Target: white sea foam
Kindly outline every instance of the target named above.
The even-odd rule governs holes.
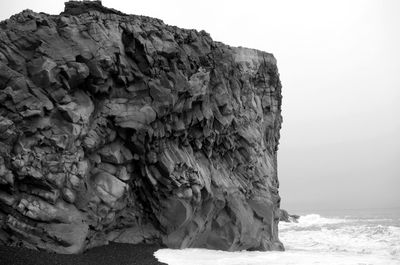
[[[187,249],[181,250],[161,249],[156,252],[155,257],[160,261],[172,265],[260,265],[314,265],[312,264],[334,265],[399,265],[399,260],[395,260],[384,256],[375,255],[375,256],[360,254],[338,253],[313,252],[301,251],[271,252],[250,252],[246,251],[238,252],[233,252],[217,251],[202,249]]]
[[[308,250],[334,252],[344,252],[360,254],[385,255],[400,258],[400,227],[376,224],[375,220],[355,220],[335,219],[335,221],[327,221],[322,218],[312,217],[312,223],[306,217],[300,218],[299,223],[290,223],[286,224],[280,223],[280,238],[287,250]]]
[[[298,223],[292,223],[280,222],[279,227],[280,230],[288,228],[300,227],[321,226],[331,224],[337,224],[347,222],[349,222],[349,220],[338,218],[329,218],[321,217],[320,215],[316,214],[310,214],[308,215],[302,216],[298,219]]]
[[[185,264],[200,265],[254,265],[277,264],[305,264],[310,265],[315,264],[334,265],[400,265],[400,224],[394,220],[395,225],[388,225],[393,223],[393,219],[368,219],[328,218],[315,214],[301,216],[298,223],[279,223],[279,236],[286,248],[286,252],[251,252],[247,251],[237,252],[230,252],[199,249],[188,249],[180,250],[162,249],[156,252],[155,256],[162,262],[172,265],[181,265]]]

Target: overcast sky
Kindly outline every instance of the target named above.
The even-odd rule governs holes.
[[[323,1],[282,1],[248,0],[244,1],[214,0],[191,1],[187,0],[148,0],[132,1],[104,0],[103,5],[131,14],[145,15],[162,19],[165,23],[185,28],[209,31],[213,39],[230,45],[254,48],[273,53],[277,59],[283,86],[283,123],[278,161],[282,207],[294,212],[300,210],[354,208],[400,207],[400,1],[395,0]],[[59,14],[63,9],[64,1],[0,0],[0,21],[27,8],[40,12]]]

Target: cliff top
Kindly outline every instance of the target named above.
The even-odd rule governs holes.
[[[127,14],[126,14],[114,9],[105,7],[102,5],[102,1],[97,0],[91,1],[83,0],[85,1],[71,1],[65,2],[65,8],[63,13],[60,14],[65,15],[77,15],[88,12],[88,11],[93,10],[108,14],[115,14],[123,16],[127,16]]]
[[[34,20],[46,21],[49,18],[57,19],[63,17],[78,16],[83,15],[85,18],[95,16],[103,19],[138,24],[150,24],[160,30],[164,30],[168,28],[172,32],[180,32],[184,30],[204,37],[217,46],[224,46],[224,47],[236,50],[236,59],[240,61],[245,61],[251,57],[250,61],[257,60],[258,55],[263,55],[263,60],[277,64],[276,60],[272,53],[269,53],[261,50],[239,46],[237,48],[212,39],[209,33],[203,30],[189,29],[182,29],[175,26],[166,24],[163,20],[147,16],[131,14],[127,14],[112,8],[104,7],[101,0],[72,0],[64,3],[65,4],[64,11],[57,15],[52,15],[41,12],[39,13],[33,11],[29,9],[24,10],[21,12],[12,16],[8,19],[0,21],[0,27],[4,29],[21,28],[14,23],[24,23],[30,24]]]

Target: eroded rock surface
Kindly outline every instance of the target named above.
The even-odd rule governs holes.
[[[160,243],[173,248],[198,247],[228,250],[275,250],[284,248],[278,239],[279,203],[277,168],[277,150],[281,120],[281,87],[275,59],[271,54],[246,48],[234,48],[212,40],[204,31],[188,30],[166,25],[158,19],[129,15],[104,7],[98,2],[67,2],[65,11],[59,15],[40,14],[27,10],[0,23],[0,243],[63,253],[76,253],[111,241],[127,243]]]
[[[291,222],[298,223],[298,218],[299,220],[300,216],[295,214],[289,214],[286,210],[282,209],[280,209],[280,213],[279,220],[285,222]]]

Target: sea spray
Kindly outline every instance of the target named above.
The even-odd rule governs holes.
[[[156,258],[170,265],[181,265],[190,263],[192,265],[253,265],[278,264],[300,264],[309,265],[313,264],[336,265],[357,265],[361,264],[382,265],[400,265],[400,219],[391,216],[386,218],[381,216],[365,218],[358,218],[353,216],[333,217],[328,217],[315,214],[300,216],[298,223],[288,223],[280,222],[279,227],[279,236],[286,248],[286,252],[251,252],[247,251],[237,252],[230,252],[200,249],[187,249],[181,250],[161,249],[155,253]]]

